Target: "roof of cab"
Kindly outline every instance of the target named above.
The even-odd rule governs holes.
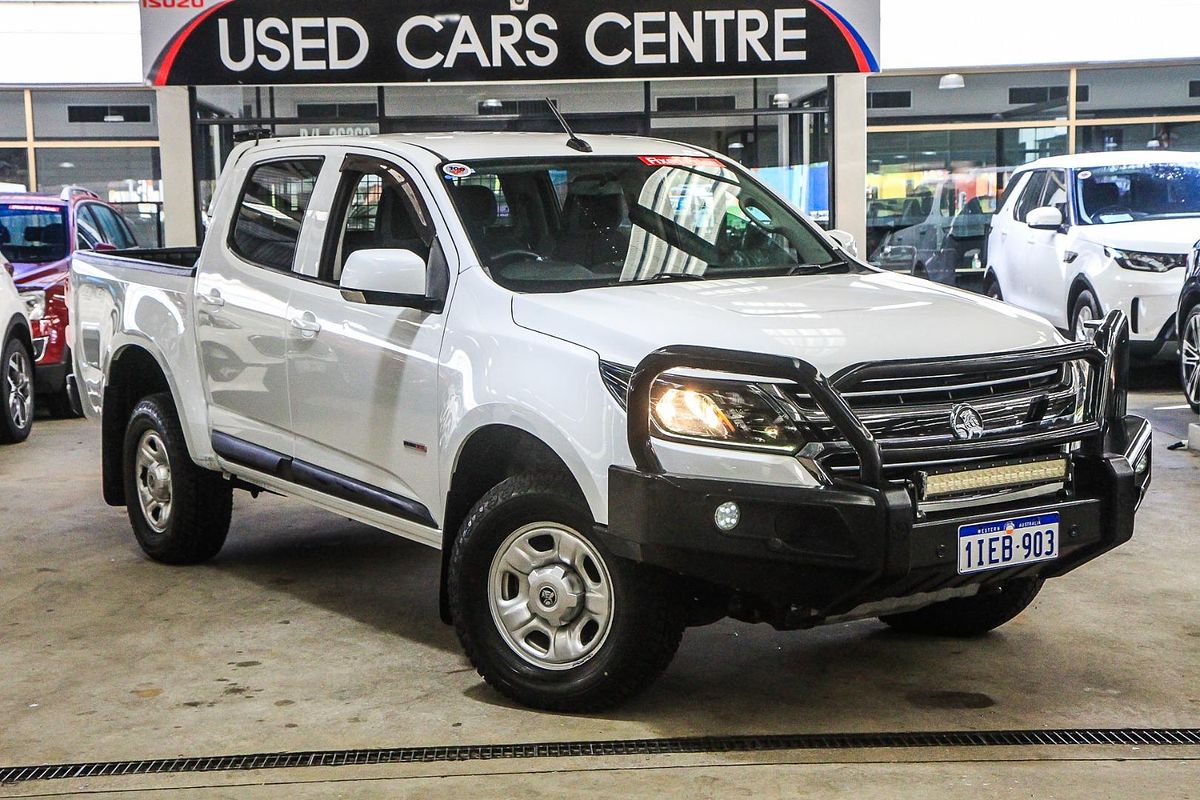
[[[582,153],[567,146],[568,136],[564,133],[502,132],[449,132],[445,133],[403,133],[354,137],[302,137],[262,140],[262,144],[295,145],[374,146],[387,148],[391,145],[408,146],[431,152],[442,160],[461,160],[534,157],[634,156],[644,155],[667,156],[673,155],[704,156],[707,152],[695,146],[653,138],[635,136],[578,134],[594,149],[592,153]]]
[[[60,195],[48,193],[14,192],[0,193],[0,203],[11,204],[30,204],[65,207],[68,203]]]
[[[1016,172],[1023,172],[1031,169],[1048,168],[1081,169],[1150,164],[1193,163],[1200,162],[1200,152],[1164,150],[1144,150],[1142,151],[1116,151],[1067,155],[1043,158],[1021,166]]]

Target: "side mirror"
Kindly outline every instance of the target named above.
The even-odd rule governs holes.
[[[1026,224],[1032,228],[1042,230],[1057,230],[1063,226],[1064,220],[1062,212],[1056,207],[1047,206],[1033,209],[1026,215]]]
[[[843,249],[854,257],[858,257],[858,251],[855,238],[852,234],[846,231],[838,229],[827,231],[827,235]]]
[[[432,307],[436,302],[427,297],[427,261],[415,252],[403,249],[356,250],[349,257],[344,265],[340,281],[343,297],[351,302],[366,304],[416,308],[431,311],[441,311]]]
[[[113,244],[105,242],[99,242],[92,248],[94,252],[113,252],[119,250],[120,248]]]

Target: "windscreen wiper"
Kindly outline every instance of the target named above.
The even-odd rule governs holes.
[[[702,275],[687,273],[660,273],[651,277],[633,281],[624,282],[623,285],[643,285],[657,283],[676,281],[682,282],[699,281],[703,281],[707,279]]]
[[[790,268],[786,274],[787,276],[810,275],[848,271],[850,266],[848,262],[844,260],[837,260],[824,264],[808,264],[798,265]]]

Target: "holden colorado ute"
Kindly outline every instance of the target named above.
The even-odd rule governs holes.
[[[590,711],[618,703],[649,683],[671,661],[685,628],[732,617],[792,630],[869,617],[914,633],[966,636],[996,628],[1026,609],[1046,579],[1061,576],[1128,540],[1151,473],[1150,426],[1126,412],[1127,324],[1119,311],[1104,320],[1091,341],[1067,343],[1049,322],[990,299],[871,268],[852,257],[844,234],[823,234],[738,164],[690,145],[633,137],[569,137],[552,134],[452,134],[258,141],[235,149],[220,181],[203,250],[78,253],[72,268],[71,338],[82,407],[102,424],[103,495],[109,504],[126,506],[136,539],[150,558],[175,565],[215,557],[228,533],[234,489],[284,494],[442,550],[442,610],[481,676],[509,698],[544,709]]]

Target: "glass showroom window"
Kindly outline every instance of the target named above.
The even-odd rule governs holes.
[[[1002,73],[966,73],[960,82],[938,74],[873,77],[868,82],[868,182],[867,257],[883,267],[980,289],[991,217],[1014,169],[1039,158],[1067,153],[1070,146],[1070,70]]]
[[[1080,70],[1078,80],[1089,90],[1080,96],[1077,106],[1078,126],[1076,136],[1077,151],[1088,152],[1157,149],[1200,150],[1200,124],[1194,120],[1200,112],[1200,73],[1195,66],[1179,67],[1150,67]],[[1170,117],[1191,117],[1175,121]]]
[[[875,264],[920,275],[928,274],[930,260],[955,260],[954,270],[970,270],[985,258],[986,230],[1013,168],[1042,157],[1067,153],[1067,130],[1064,126],[1019,128],[926,130],[893,132],[876,130],[868,135],[868,192],[867,255]]]
[[[43,147],[37,149],[37,178],[39,191],[56,192],[66,185],[80,185],[95,191],[104,199],[111,202],[156,202],[162,199],[161,169],[158,149],[153,147]]]
[[[25,139],[26,134],[24,100],[22,91],[0,91],[0,139]]]
[[[0,145],[0,191],[24,191],[28,186],[28,165],[27,150],[23,148],[13,148]]]
[[[831,134],[828,107],[828,81],[824,76],[777,79],[705,81],[663,81],[650,83],[651,136],[686,142],[720,152],[741,163],[816,222],[828,226],[831,217],[829,195]]]

